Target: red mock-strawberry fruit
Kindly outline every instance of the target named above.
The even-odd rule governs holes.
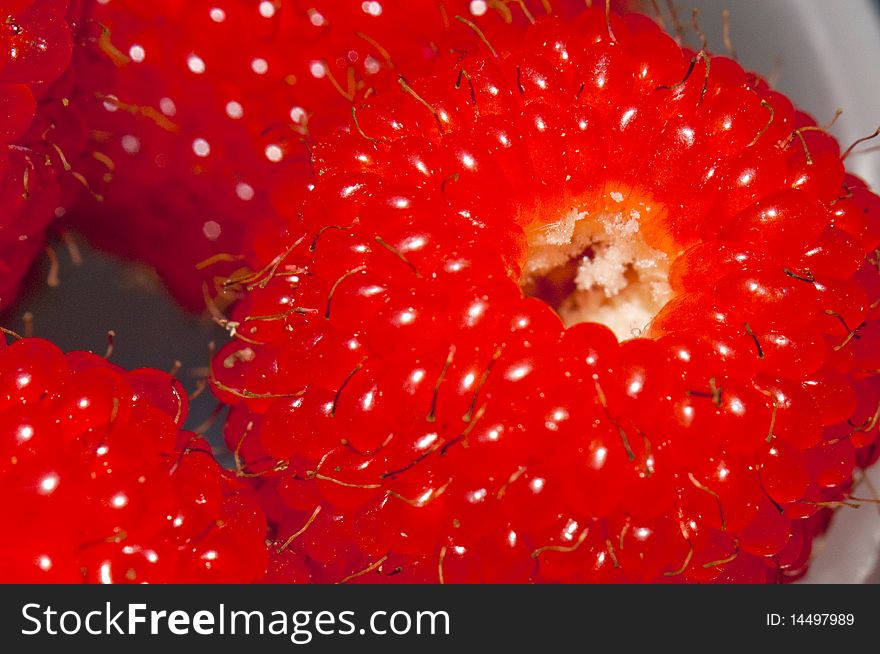
[[[0,338],[0,490],[4,498],[2,513],[5,536],[0,544],[0,579],[6,583],[216,583],[249,582],[261,579],[266,572],[265,518],[252,489],[217,464],[206,441],[180,428],[187,415],[187,397],[180,383],[167,373],[148,369],[126,372],[95,355],[82,352],[63,353],[46,340],[26,338],[7,346]]]
[[[316,186],[280,232],[271,220],[258,229],[251,273],[229,281],[243,296],[231,319],[236,338],[219,352],[213,364],[213,390],[232,407],[225,438],[257,485],[273,531],[269,579],[276,581],[595,582],[767,582],[794,578],[806,569],[813,537],[824,528],[826,511],[848,496],[855,468],[877,458],[878,249],[880,199],[845,172],[836,142],[788,100],[729,58],[683,49],[644,15],[619,15],[596,8],[569,22],[542,18],[523,31],[501,24],[481,32],[459,24],[462,49],[439,56],[432,70],[355,103],[348,123],[311,147]]]

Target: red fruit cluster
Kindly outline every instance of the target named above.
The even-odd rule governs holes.
[[[301,1],[286,3],[268,0],[197,0],[184,3],[168,0],[141,4],[112,0],[92,5],[89,18],[107,31],[106,48],[93,56],[100,73],[92,76],[88,63],[82,69],[103,101],[88,108],[83,117],[91,129],[91,154],[79,164],[103,201],[84,201],[74,217],[75,225],[100,247],[154,265],[176,298],[191,309],[203,309],[203,282],[216,295],[217,282],[241,266],[236,257],[244,253],[252,226],[274,215],[292,216],[313,181],[307,144],[318,124],[330,128],[350,120],[352,101],[395,84],[398,74],[417,75],[428,62],[455,45],[448,33],[458,14],[482,23],[525,22],[521,9],[500,3],[497,9],[463,0],[421,2]],[[569,14],[584,8],[579,0],[554,1],[554,10]],[[115,74],[108,78],[104,73],[107,52],[114,58]],[[542,16],[547,9],[535,0],[522,6]]]
[[[35,257],[44,248],[46,227],[56,218],[62,216],[90,183],[76,165],[87,145],[88,128],[82,117],[89,105],[97,101],[90,88],[82,88],[83,61],[103,41],[100,27],[86,20],[89,2],[82,0],[13,0],[0,7],[0,206],[3,210],[0,216],[0,311],[11,305],[22,278]],[[91,67],[89,84],[97,84],[101,66],[97,62]]]
[[[64,354],[44,339],[23,339],[7,347],[0,338],[0,492],[3,498],[4,537],[0,543],[0,578],[4,582],[100,583],[187,582],[248,582],[260,579],[266,570],[265,520],[251,489],[217,465],[206,442],[181,428],[187,412],[187,398],[179,382],[168,374],[153,370],[123,371],[102,358],[85,352]]]
[[[825,509],[847,497],[856,467],[877,458],[878,379],[880,199],[844,171],[837,143],[786,99],[730,59],[684,50],[643,15],[609,16],[597,8],[568,23],[544,19],[523,31],[505,27],[471,34],[470,55],[441,56],[429,76],[401,80],[396,89],[357,103],[347,127],[311,148],[318,179],[299,216],[287,222],[284,248],[270,224],[256,242],[256,273],[234,279],[245,297],[233,317],[237,340],[220,351],[213,366],[215,392],[234,407],[226,428],[227,441],[251,473],[263,475],[259,489],[276,537],[269,578],[294,581],[393,580],[464,582],[770,581],[797,576],[807,564],[813,535],[824,527]],[[655,291],[649,328],[624,342],[591,318],[591,300],[610,307],[626,290]],[[571,294],[551,300],[539,289],[543,278],[561,279]]]

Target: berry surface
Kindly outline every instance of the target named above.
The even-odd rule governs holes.
[[[861,181],[845,173],[838,143],[787,99],[729,58],[683,49],[645,16],[607,14],[597,7],[567,22],[544,18],[519,30],[501,23],[483,31],[461,27],[462,50],[438,55],[425,76],[406,78],[355,103],[347,126],[326,132],[311,148],[315,187],[281,230],[269,219],[256,232],[251,274],[231,278],[242,297],[229,322],[236,338],[219,352],[213,364],[213,389],[233,409],[225,427],[227,443],[256,484],[271,525],[270,581],[533,582],[771,582],[797,578],[808,564],[813,538],[825,528],[828,510],[848,498],[855,470],[877,459],[878,380],[880,201]]]
[[[320,133],[350,120],[352,102],[379,89],[396,86],[398,74],[415,75],[440,54],[457,46],[449,31],[457,16],[488,26],[505,23],[526,24],[526,16],[546,14],[548,5],[533,1],[519,5],[451,0],[412,3],[390,0],[380,2],[304,0],[286,3],[261,0],[163,0],[147,3],[113,0],[90,4],[90,20],[104,29],[103,49],[92,50],[95,76],[88,61],[82,67],[83,75],[93,81],[92,92],[103,101],[87,106],[82,117],[89,126],[89,152],[79,164],[95,192],[85,196],[70,221],[103,249],[153,265],[178,301],[193,310],[204,309],[203,283],[213,297],[223,291],[218,281],[240,268],[255,224],[293,214],[314,180],[307,145]],[[585,6],[578,0],[557,0],[552,9],[561,15],[572,16]],[[115,65],[106,73],[108,55]]]
[[[102,358],[86,352],[63,353],[46,340],[27,338],[8,345],[0,338],[0,487],[5,536],[0,544],[0,578],[5,583],[228,583],[257,581],[266,571],[265,520],[252,489],[217,464],[206,441],[180,428],[187,415],[187,397],[180,383],[168,373],[147,369],[125,372]]]
[[[9,308],[31,263],[44,247],[46,229],[55,217],[64,213],[67,201],[76,195],[82,180],[70,166],[85,146],[87,129],[71,106],[79,103],[75,91],[75,65],[71,65],[88,36],[83,24],[83,3],[78,0],[17,0],[0,5],[0,208],[0,310]]]

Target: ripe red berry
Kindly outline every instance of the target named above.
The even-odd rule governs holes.
[[[283,244],[274,225],[264,225],[234,319],[244,329],[213,366],[214,388],[233,408],[226,435],[247,468],[267,474],[260,491],[273,510],[273,579],[332,581],[369,576],[388,565],[434,581],[691,581],[773,581],[802,573],[823,507],[847,497],[854,468],[876,441],[877,383],[867,363],[875,359],[877,197],[843,172],[837,147],[783,97],[729,59],[684,50],[643,15],[607,15],[598,7],[569,22],[543,19],[522,30],[502,24],[479,34],[460,24],[464,55],[438,58],[428,75],[401,80],[397,88],[357,102],[348,125],[328,132],[311,150],[317,181],[299,213],[284,224]]]
[[[64,354],[45,340],[23,339],[0,349],[0,490],[3,494],[6,537],[0,545],[0,578],[5,582],[91,582],[95,583],[246,582],[261,579],[266,569],[265,518],[251,489],[219,466],[205,441],[181,428],[187,409],[186,395],[177,379],[158,371],[126,372],[89,353]]]

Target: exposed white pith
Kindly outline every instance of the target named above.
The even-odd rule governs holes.
[[[566,325],[582,322],[597,322],[605,324],[622,340],[638,336],[672,295],[668,280],[669,260],[666,254],[648,245],[641,234],[641,216],[638,209],[623,206],[619,211],[607,209],[595,215],[572,209],[559,220],[529,230],[529,255],[523,271],[524,288],[534,287],[535,281],[567,267],[569,276],[573,275],[574,288],[556,308]]]

